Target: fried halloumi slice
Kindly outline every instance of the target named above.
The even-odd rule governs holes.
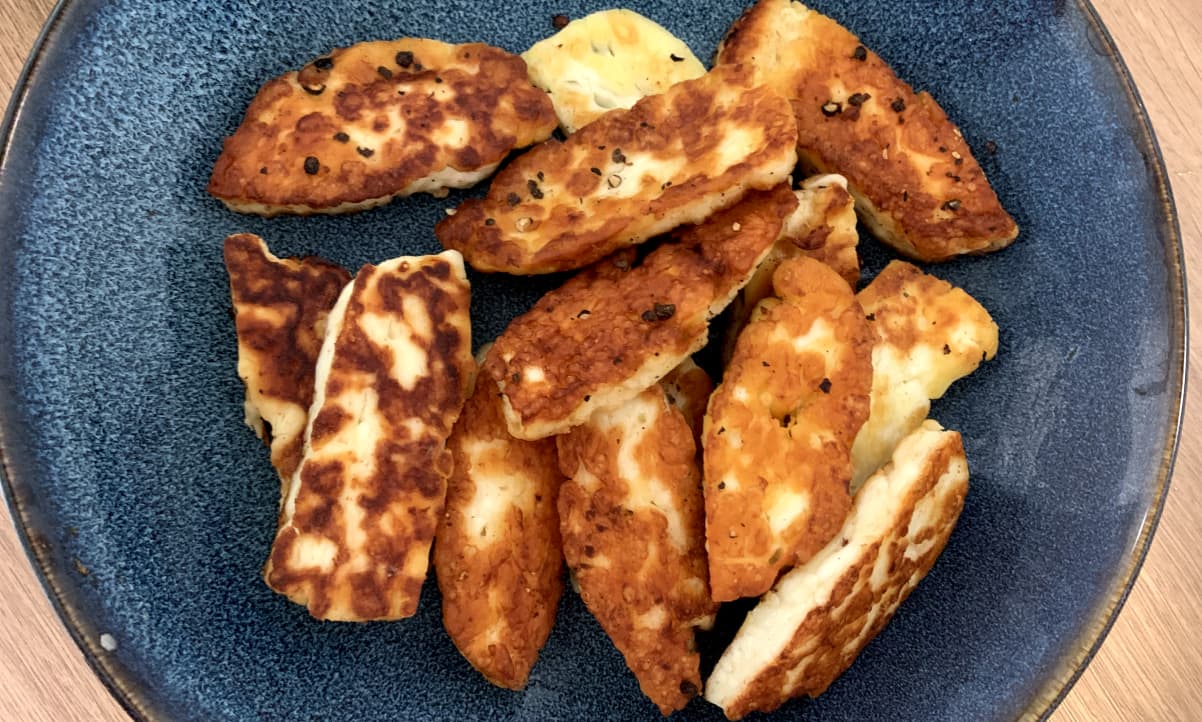
[[[381,205],[394,198],[424,192],[444,196],[447,188],[467,188],[491,174],[510,151],[549,138],[557,122],[547,94],[531,85],[521,58],[485,44],[452,45],[433,40],[407,38],[398,40],[366,42],[337,50],[268,82],[253,99],[239,128],[225,142],[208,185],[209,192],[235,211],[265,215],[351,212]]]
[[[541,648],[551,632],[562,590],[563,557],[556,503],[561,481],[555,440],[526,441],[515,439],[508,433],[493,380],[481,373],[447,444],[455,464],[448,482],[445,511],[437,531],[433,559],[443,602],[443,619],[447,632],[464,657],[493,684],[515,690],[524,687]]]
[[[732,310],[726,332],[723,357],[729,359],[739,332],[760,300],[772,295],[772,277],[777,267],[787,258],[807,256],[826,263],[854,288],[859,280],[858,237],[854,201],[846,189],[846,179],[837,175],[824,175],[807,178],[796,192],[799,205],[786,221],[781,235],[750,281],[742,289],[732,304]]]
[[[847,28],[793,0],[760,0],[733,25],[719,49],[718,63],[744,64],[757,70],[757,79],[791,100],[799,126],[798,152],[803,166],[820,173],[840,173],[847,178],[861,218],[877,237],[906,255],[925,261],[941,261],[966,253],[983,253],[1006,247],[1017,237],[1018,227],[1003,208],[957,127],[927,92],[916,93]]]
[[[642,97],[662,93],[675,83],[703,76],[707,71],[686,44],[655,22],[629,9],[608,9],[573,21],[553,36],[539,42],[522,54],[532,82],[549,93],[561,126],[569,134],[615,108],[629,108]]]
[[[595,410],[618,406],[654,384],[707,342],[709,320],[724,310],[778,236],[783,221],[797,201],[785,183],[773,191],[753,194],[738,205],[715,215],[701,225],[687,227],[637,263],[632,252],[620,253],[585,270],[544,296],[529,312],[515,319],[497,340],[486,358],[484,370],[498,383],[510,432],[520,438],[540,438],[565,432],[589,418]]]
[[[562,141],[547,141],[518,158],[494,178],[486,198],[468,200],[434,228],[443,246],[461,251],[476,270],[536,274],[580,268],[626,246],[637,244],[683,224],[696,223],[738,202],[749,190],[771,188],[787,180],[796,162],[796,124],[788,103],[774,92],[749,84],[750,73],[739,67],[727,67],[675,85],[662,94],[644,98],[627,110],[614,110]]]
[[[853,489],[889,459],[898,442],[928,417],[931,399],[941,398],[953,382],[974,371],[983,362],[994,357],[998,348],[998,327],[986,309],[966,292],[899,260],[890,263],[857,297],[877,337],[872,353],[874,374],[869,417],[861,429],[852,448]]]
[[[684,414],[667,400],[664,388],[657,384],[617,408],[595,413],[586,423],[557,438],[561,468],[569,478],[560,491],[559,508],[565,556],[577,580],[582,599],[624,657],[645,695],[666,715],[685,706],[701,689],[699,658],[694,637],[695,628],[710,628],[717,610],[708,590],[705,551],[703,503],[694,435]]]
[[[245,421],[271,448],[271,460],[282,481],[281,500],[287,495],[289,481],[302,459],[303,436],[313,395],[315,364],[320,350],[328,315],[351,276],[346,270],[323,259],[313,257],[280,259],[273,255],[259,236],[243,233],[229,236],[224,243],[224,259],[229,277],[238,343],[238,373],[246,386]]]
[[[722,708],[728,719],[739,719],[753,710],[772,711],[792,697],[820,695],[851,664],[866,645],[882,630],[919,581],[926,575],[945,546],[959,516],[968,487],[968,470],[959,434],[929,420],[910,433],[896,449],[891,463],[873,475],[856,495],[852,508],[837,537],[804,565],[788,572],[749,614],[707,681],[705,698]]]
[[[759,595],[771,588],[781,570],[805,562],[836,534],[850,506],[851,444],[869,412],[872,333],[850,288],[831,268],[813,259],[800,257],[784,261],[774,275],[774,297],[760,302],[739,338],[721,384],[710,398],[703,434],[707,544],[712,592],[718,602]]]
[[[280,525],[263,575],[268,586],[297,603],[306,605],[313,617],[346,622],[406,618],[415,612],[427,568],[430,545],[442,510],[452,458],[444,445],[461,410],[471,375],[469,289],[460,254],[449,252],[434,256],[397,258],[377,266],[364,266],[341,294],[331,314],[316,367],[314,397],[305,434],[304,453],[281,512]]]
[[[698,448],[700,448],[700,438],[709,397],[713,393],[714,385],[708,374],[689,357],[658,382],[666,394],[669,403],[681,411],[694,433]]]

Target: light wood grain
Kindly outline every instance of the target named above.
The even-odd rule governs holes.
[[[1124,609],[1099,654],[1052,718],[1060,722],[1110,722],[1134,720],[1196,720],[1202,715],[1202,555],[1202,490],[1202,435],[1189,433],[1202,418],[1198,390],[1202,388],[1202,360],[1190,349],[1191,387],[1196,391],[1189,403],[1171,491],[1160,527],[1140,577]],[[1188,269],[1202,269],[1202,146],[1197,129],[1202,121],[1202,28],[1195,4],[1178,0],[1094,0],[1131,70],[1158,134],[1177,201]],[[19,544],[6,511],[0,511],[0,657],[0,719],[33,722],[93,721],[116,722],[129,719],[94,676],[52,610]],[[6,101],[40,27],[54,4],[49,0],[0,0],[0,101]],[[1199,339],[1202,314],[1195,312],[1190,334]],[[1196,274],[1191,273],[1189,286],[1197,299]]]

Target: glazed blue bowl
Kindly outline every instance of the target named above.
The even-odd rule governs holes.
[[[9,110],[0,173],[0,442],[6,491],[21,534],[55,604],[96,670],[134,717],[147,720],[654,719],[658,716],[599,627],[571,592],[525,692],[490,687],[458,654],[441,627],[437,589],[428,583],[417,616],[397,624],[322,624],[265,587],[258,574],[273,535],[279,486],[261,443],[245,428],[221,240],[237,230],[261,234],[279,255],[316,253],[352,268],[398,255],[438,250],[431,226],[457,199],[410,198],[354,217],[263,219],[232,214],[204,192],[218,150],[262,82],[341,44],[408,35],[487,42],[518,52],[551,32],[551,14],[578,16],[606,6],[597,0],[409,3],[209,2],[67,0],[56,12]],[[937,566],[850,670],[817,700],[790,702],[774,720],[997,720],[1046,715],[1095,650],[1138,570],[1166,493],[1183,397],[1185,306],[1181,251],[1165,174],[1149,125],[1113,44],[1088,5],[1060,0],[977,3],[815,0],[815,7],[845,23],[917,88],[930,90],[960,126],[1023,234],[1012,248],[930,269],[979,298],[1001,326],[1001,351],[934,406],[933,417],[964,434],[972,488],[957,529]],[[489,340],[554,282],[472,275],[476,343]],[[631,6],[676,32],[705,60],[741,6],[645,0]],[[892,256],[865,237],[866,278]],[[717,721],[720,712],[698,699],[676,717]],[[732,632],[728,625],[703,641],[708,665]]]

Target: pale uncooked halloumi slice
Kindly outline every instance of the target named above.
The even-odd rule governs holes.
[[[444,247],[460,250],[475,269],[520,274],[536,274],[580,268],[626,246],[637,244],[684,224],[696,223],[738,202],[750,190],[771,188],[787,180],[796,162],[796,123],[787,101],[768,89],[750,84],[750,72],[730,66],[675,85],[662,94],[644,98],[629,109],[610,112],[561,142],[551,140],[518,157],[495,177],[485,198],[469,199],[436,225],[435,233]]]
[[[316,367],[314,397],[305,434],[304,453],[281,512],[280,525],[263,575],[268,585],[322,620],[355,621],[397,619],[413,615],[426,574],[430,547],[443,506],[451,459],[444,445],[461,410],[473,367],[470,349],[469,289],[460,254],[448,252],[434,256],[397,258],[377,266],[364,266],[341,294],[327,322],[328,326]]]
[[[711,627],[718,606],[710,598],[706,572],[703,499],[699,485],[700,470],[692,431],[682,411],[668,402],[664,388],[657,384],[614,410],[596,412],[585,424],[557,438],[561,470],[570,478],[560,490],[559,507],[565,557],[579,585],[582,599],[621,652],[643,691],[665,715],[685,706],[701,690],[700,661],[694,638],[695,629]]]
[[[455,466],[448,481],[445,511],[436,533],[433,560],[443,601],[443,621],[449,636],[466,659],[493,684],[515,690],[524,687],[539,652],[551,632],[562,590],[563,559],[556,503],[561,482],[555,440],[525,441],[513,438],[507,430],[494,381],[481,373],[448,442]]]
[[[928,92],[916,93],[847,28],[793,0],[760,0],[733,24],[719,50],[717,64],[733,63],[755,68],[757,79],[791,100],[799,127],[798,150],[802,166],[814,172],[845,175],[862,219],[877,237],[907,255],[925,261],[939,261],[967,253],[982,253],[1006,247],[1017,237],[1018,228],[999,201],[961,133]]]
[[[928,416],[931,400],[940,398],[954,381],[974,371],[984,361],[994,357],[998,348],[998,328],[986,309],[966,292],[899,260],[889,264],[857,297],[877,337],[872,353],[874,374],[869,418],[861,429],[852,448],[853,489],[889,459],[897,443]]]
[[[723,358],[729,359],[736,338],[757,303],[772,294],[772,277],[777,267],[787,258],[807,256],[826,263],[854,288],[859,281],[860,271],[857,249],[858,239],[854,201],[846,189],[846,179],[837,175],[824,175],[807,178],[796,192],[798,206],[785,222],[781,235],[750,281],[743,288],[732,304],[730,318],[726,331]]]
[[[777,238],[784,219],[797,203],[786,183],[772,191],[753,194],[731,209],[718,213],[701,225],[685,227],[638,263],[632,248],[592,266],[544,296],[529,312],[515,319],[496,341],[486,359],[483,370],[499,383],[510,431],[520,438],[540,438],[565,432],[584,421],[598,409],[616,407],[654,384],[707,342],[709,321],[726,307]]]
[[[629,9],[608,9],[573,21],[554,35],[535,44],[522,55],[527,64],[531,82],[549,93],[561,126],[569,134],[615,108],[629,108],[642,97],[662,93],[675,83],[705,75],[706,70],[685,43],[657,23]]]
[[[524,62],[517,56],[481,43],[453,45],[433,40],[406,38],[397,40],[366,42],[339,49],[266,83],[253,100],[239,129],[225,141],[207,190],[235,211],[271,216],[281,214],[341,213],[372,208],[396,198],[422,192],[445,196],[448,188],[467,188],[491,174],[510,151],[548,138],[557,122],[547,94],[530,84]]]
[[[920,580],[928,573],[948,541],[961,510],[968,486],[968,470],[959,434],[928,420],[908,435],[895,450],[891,463],[872,476],[856,495],[851,511],[837,536],[807,563],[787,573],[748,615],[707,681],[705,698],[722,708],[728,719],[738,719],[752,711],[773,711],[792,697],[820,695],[852,663],[860,652],[884,627]]]
[[[224,243],[224,259],[229,277],[238,343],[238,373],[246,386],[245,409],[247,424],[270,446],[272,462],[282,481],[281,502],[287,496],[288,484],[302,458],[304,433],[314,389],[314,371],[329,314],[350,278],[348,271],[319,257],[277,259],[258,236],[243,233],[229,236]]]
[[[851,503],[848,488],[852,473],[850,447],[870,409],[872,332],[848,284],[824,263],[800,256],[783,262],[774,274],[774,297],[761,301],[739,338],[721,384],[710,398],[703,436],[707,544],[712,592],[717,602],[758,595],[768,590],[782,570],[806,561],[836,534]]]

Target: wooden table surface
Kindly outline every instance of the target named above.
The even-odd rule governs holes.
[[[1156,536],[1139,579],[1103,647],[1052,719],[1059,721],[1202,720],[1202,600],[1202,510],[1202,435],[1192,432],[1202,420],[1202,364],[1191,350],[1193,396],[1189,402],[1171,492]],[[1095,0],[1095,5],[1113,35],[1139,87],[1160,141],[1180,215],[1191,294],[1200,300],[1196,271],[1202,270],[1202,141],[1197,129],[1202,119],[1202,24],[1193,2],[1182,0]],[[17,539],[6,509],[0,505],[0,664],[0,719],[32,722],[115,721],[129,719],[94,676],[52,610]],[[25,58],[53,4],[52,0],[0,0],[0,108],[6,103]],[[1202,314],[1195,312],[1190,330],[1193,338],[1202,338]]]

